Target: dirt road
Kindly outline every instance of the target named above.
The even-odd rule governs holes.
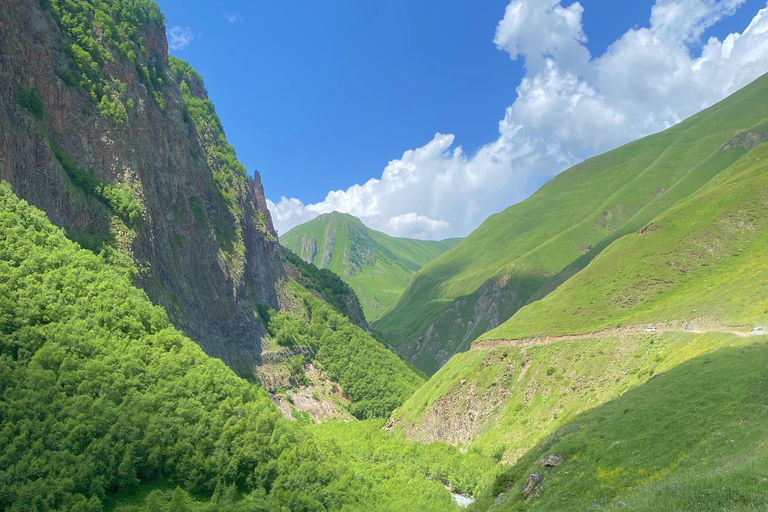
[[[528,347],[546,345],[562,341],[569,341],[606,336],[615,336],[645,334],[649,324],[631,324],[625,326],[608,328],[598,331],[576,334],[549,336],[540,336],[516,339],[483,340],[478,342],[473,342],[470,350],[486,350],[505,346],[516,347]],[[706,319],[699,322],[694,322],[687,325],[694,325],[693,329],[686,329],[686,323],[677,323],[657,324],[654,331],[646,334],[662,334],[666,332],[689,332],[693,334],[705,334],[713,332],[720,332],[729,333],[741,337],[748,337],[752,335],[750,331],[736,330],[740,327],[725,326],[712,319]]]

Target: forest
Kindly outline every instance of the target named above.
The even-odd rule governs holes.
[[[0,509],[11,511],[97,511],[139,500],[138,510],[246,510],[250,511],[405,510],[415,502],[420,510],[445,510],[452,505],[440,481],[473,488],[491,468],[479,455],[476,462],[486,473],[470,471],[456,448],[437,445],[416,459],[402,455],[419,451],[418,444],[396,439],[375,449],[375,463],[369,456],[350,457],[344,451],[361,449],[345,445],[357,436],[313,432],[283,418],[269,401],[264,390],[240,378],[218,360],[211,359],[169,323],[166,313],[132,285],[134,269],[122,259],[109,260],[108,254],[97,255],[66,239],[62,231],[51,225],[43,213],[13,195],[7,183],[0,184],[0,461]],[[318,332],[320,359],[357,400],[353,410],[361,417],[385,416],[405,395],[389,396],[402,381],[418,383],[393,360],[380,379],[367,383],[360,374],[343,370],[341,344],[364,333],[321,302],[309,300],[314,321],[308,325],[277,314],[270,326],[285,344],[297,328],[299,343],[306,328]],[[348,357],[361,364],[380,348],[371,339]],[[369,387],[381,386],[379,392],[369,395]],[[380,423],[370,435],[381,436]],[[324,327],[320,319],[340,328]]]

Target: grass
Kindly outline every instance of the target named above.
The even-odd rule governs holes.
[[[364,226],[360,220],[350,215],[335,212],[322,215],[311,221],[294,228],[280,238],[281,244],[319,268],[327,268],[335,273],[354,289],[359,298],[367,320],[371,321],[402,294],[414,273],[426,264],[457,244],[460,239],[452,239],[441,241],[426,241],[392,237]],[[316,245],[316,254],[312,253],[310,242]]]
[[[559,334],[594,331],[615,325],[709,318],[746,330],[753,325],[761,325],[768,321],[768,261],[765,257],[768,252],[768,144],[762,144],[751,151],[697,192],[655,219],[646,231],[625,236],[611,245],[586,268],[547,297],[522,309],[506,323],[481,337],[485,339],[517,338],[542,334]]]
[[[485,399],[484,391],[500,386],[508,392],[508,397],[490,418],[474,420],[483,423],[472,440],[465,444],[465,449],[476,449],[486,456],[511,464],[578,414],[618,397],[628,391],[646,383],[655,375],[666,372],[691,359],[743,341],[730,333],[695,334],[682,332],[661,334],[612,335],[524,348],[508,346],[485,350],[474,350],[457,355],[439,371],[402,406],[393,413],[396,424],[413,438],[423,441],[433,441],[425,433],[449,429],[452,419],[461,415],[463,410],[475,409],[477,403]],[[430,409],[442,411],[439,419],[426,421],[424,416]],[[438,409],[447,399],[459,396],[459,400],[447,401],[456,405],[453,410]]]
[[[511,299],[521,306],[543,294],[556,282],[584,267],[617,239],[640,229],[652,220],[698,190],[744,155],[750,149],[741,144],[744,132],[752,131],[765,135],[768,131],[768,80],[766,76],[712,107],[669,129],[588,160],[560,174],[529,198],[489,218],[454,249],[443,254],[417,272],[405,293],[378,318],[373,327],[385,334],[402,354],[414,349],[416,339],[432,325],[442,349],[452,353],[455,349],[468,348],[468,338],[455,336],[448,332],[458,321],[465,329],[473,319],[474,307],[469,307],[455,320],[440,323],[439,319],[465,300],[473,306],[482,285],[506,276],[527,285],[517,288]],[[519,307],[504,307],[498,318],[502,322],[514,314]],[[435,361],[435,354],[426,354],[422,359]],[[423,362],[417,365],[427,371],[429,366]]]
[[[458,449],[445,443],[435,443],[424,445],[405,439],[399,432],[386,432],[383,428],[383,420],[366,420],[352,423],[333,421],[312,425],[310,429],[313,435],[320,439],[335,443],[341,451],[346,459],[359,465],[359,471],[367,472],[374,470],[392,473],[416,480],[426,479],[434,485],[435,492],[445,504],[445,510],[455,510],[455,505],[444,489],[444,485],[448,485],[456,492],[472,494],[476,493],[492,484],[499,469],[493,460],[475,451],[463,453]]]
[[[616,399],[578,416],[530,451],[495,484],[470,510],[489,510],[500,490],[507,489],[499,500],[498,511],[529,510],[615,510],[622,501],[628,510],[756,511],[768,509],[768,387],[768,345],[764,339],[758,342],[746,341],[696,357]],[[533,472],[540,474],[541,484],[537,494],[526,503],[519,490],[523,481]],[[544,468],[539,461],[549,454],[562,455],[566,460],[555,468]]]
[[[768,143],[740,153],[740,158],[658,216],[645,219],[642,228],[614,240],[581,271],[546,297],[522,308],[508,321],[481,338],[500,340],[577,333],[593,333],[590,338],[534,345],[508,342],[492,348],[478,348],[456,356],[392,416],[410,437],[428,441],[482,401],[487,390],[503,388],[507,397],[492,415],[480,418],[481,425],[463,447],[512,465],[494,485],[483,491],[472,510],[605,510],[618,508],[620,500],[629,510],[764,510],[768,505],[768,465],[765,458],[768,406],[766,395],[768,345],[765,338],[742,338],[730,333],[599,331],[631,324],[695,323],[702,328],[745,330],[768,319],[768,265],[764,256],[768,251]],[[543,478],[537,495],[526,503],[520,489],[532,472]],[[548,454],[562,455],[566,461],[556,468],[544,468],[539,461]]]

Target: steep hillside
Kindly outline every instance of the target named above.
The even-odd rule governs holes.
[[[199,75],[178,63],[170,71],[163,16],[154,2],[147,0],[127,2],[90,2],[83,0],[10,0],[0,3],[0,178],[9,181],[16,193],[46,212],[55,224],[65,229],[68,236],[94,251],[115,250],[130,257],[138,271],[135,279],[154,303],[165,306],[173,323],[194,339],[211,355],[219,357],[242,374],[249,374],[259,362],[260,339],[266,331],[255,313],[258,303],[278,307],[278,282],[284,277],[279,246],[272,228],[258,176],[252,179],[234,157]]]
[[[760,144],[690,197],[674,206],[637,232],[622,238],[612,244],[586,268],[547,297],[524,308],[500,327],[483,335],[481,339],[514,339],[542,335],[556,335],[599,331],[613,326],[635,324],[675,327],[679,329],[688,324],[697,330],[722,325],[747,332],[755,325],[762,325],[768,321],[768,235],[768,144]]]
[[[392,427],[421,442],[443,440],[474,449],[516,466],[476,506],[476,510],[519,510],[525,503],[520,492],[531,472],[542,477],[537,496],[524,505],[536,509],[602,510],[615,507],[620,500],[639,510],[652,510],[661,503],[671,509],[722,510],[755,510],[764,507],[767,488],[754,476],[764,470],[755,456],[764,437],[759,381],[764,378],[765,336],[750,337],[752,327],[768,319],[768,259],[768,143],[755,147],[697,191],[635,232],[614,242],[579,273],[542,300],[525,306],[502,326],[484,335],[468,352],[456,355],[393,416]],[[549,469],[539,459],[550,454],[563,458],[562,465]]]
[[[392,237],[366,227],[359,219],[347,214],[334,212],[322,215],[311,221],[296,227],[280,237],[281,244],[300,256],[303,260],[314,264],[321,269],[329,269],[338,275],[354,289],[361,302],[367,321],[373,320],[404,291],[414,273],[441,254],[458,244],[459,238],[440,241],[426,241]]]
[[[423,379],[402,360],[363,330],[309,292],[294,283],[292,287],[297,300],[290,312],[262,311],[262,316],[269,332],[268,344],[262,355],[266,364],[258,369],[257,374],[264,387],[276,392],[279,388],[311,386],[319,390],[318,381],[313,377],[319,369],[332,387],[336,387],[335,400],[329,396],[331,403],[359,418],[386,417],[424,383]],[[287,399],[297,393],[281,394]],[[280,379],[281,372],[285,375]]]
[[[768,509],[768,464],[765,455],[768,431],[765,383],[767,377],[768,347],[764,341],[726,347],[693,359],[612,401],[581,415],[531,450],[476,501],[473,511],[615,510],[619,508],[642,511],[673,510],[718,511],[750,511]],[[535,472],[539,477],[539,483],[532,497],[526,502],[521,491]]]
[[[640,230],[654,218],[696,191],[740,158],[751,148],[768,138],[768,77],[762,77],[734,95],[672,128],[589,160],[560,174],[528,199],[490,218],[453,250],[444,254],[418,272],[401,298],[383,313],[372,327],[385,333],[401,354],[421,369],[431,374],[457,352],[468,349],[470,342],[485,332],[501,324],[527,303],[543,297],[584,267],[614,241],[623,236]]]
[[[276,511],[457,510],[442,482],[470,490],[489,478],[489,462],[479,456],[465,457],[450,447],[438,446],[421,451],[418,445],[392,436],[385,440],[380,424],[346,429],[346,436],[318,435],[283,419],[262,389],[238,377],[220,361],[211,358],[171,325],[164,310],[150,302],[145,293],[132,285],[134,269],[125,258],[96,255],[71,242],[40,211],[14,196],[7,183],[0,182],[0,509],[12,512],[57,510],[99,512],[103,510]],[[381,446],[364,445],[373,435],[383,440]],[[376,458],[357,454],[375,449]]]
[[[338,276],[329,270],[317,268],[314,264],[306,262],[287,248],[282,247],[284,267],[288,276],[304,288],[314,292],[328,304],[347,317],[351,322],[367,331],[369,327],[355,292]]]

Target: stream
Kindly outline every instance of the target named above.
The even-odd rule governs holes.
[[[464,508],[468,506],[474,502],[476,498],[462,495],[461,494],[451,493],[452,497],[459,507]]]

